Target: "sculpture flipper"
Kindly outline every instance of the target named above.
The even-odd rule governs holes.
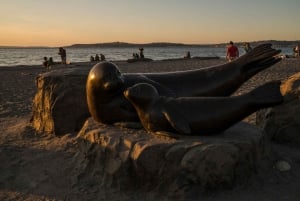
[[[177,113],[175,108],[171,108],[167,106],[163,112],[162,112],[169,123],[178,133],[183,134],[187,134],[187,135],[191,134],[191,129],[189,125],[189,122],[181,115],[180,115]]]
[[[272,44],[263,44],[256,47],[247,54],[246,54],[238,59],[237,63],[245,62],[246,63],[241,69],[241,71],[245,74],[247,78],[252,76],[261,71],[281,61],[281,57],[274,57],[277,55],[282,51],[280,50],[276,50],[272,48],[271,49]]]

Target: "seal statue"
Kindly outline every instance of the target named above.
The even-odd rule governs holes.
[[[156,88],[149,84],[145,83],[140,83],[133,86],[124,91],[124,96],[132,103],[136,110],[143,127],[150,132],[174,132],[186,135],[208,135],[218,133],[223,131],[252,113],[260,109],[280,104],[283,100],[280,90],[281,81],[276,81],[265,84],[244,95],[228,97],[181,97],[177,98],[160,96]]]
[[[97,64],[90,70],[87,81],[86,87],[88,108],[92,116],[96,121],[108,124],[118,122],[134,122],[139,121],[136,113],[129,101],[124,98],[123,93],[125,89],[138,83],[148,83],[154,86],[161,96],[174,97],[180,97],[185,96],[189,97],[212,96],[229,96],[235,91],[246,81],[254,75],[280,61],[280,58],[273,57],[281,51],[270,48],[272,44],[263,44],[253,49],[248,53],[233,61],[222,65],[193,70],[161,73],[127,73],[121,74],[118,68],[115,64],[108,62],[102,62]]]

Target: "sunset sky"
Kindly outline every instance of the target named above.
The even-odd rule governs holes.
[[[0,45],[37,46],[61,46],[79,43],[97,43],[118,41],[136,43],[161,42],[174,42],[192,44],[224,43],[230,40],[237,41],[252,41],[273,39],[278,40],[300,40],[299,16],[300,10],[300,0],[0,0]]]

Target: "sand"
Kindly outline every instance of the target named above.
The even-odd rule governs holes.
[[[0,193],[0,200],[19,200],[69,200],[73,201],[86,200],[152,200],[148,196],[131,193],[125,194],[116,193],[113,189],[105,191],[95,186],[82,185],[76,184],[76,177],[73,158],[77,151],[75,133],[70,133],[60,137],[38,134],[30,127],[31,109],[32,100],[36,92],[35,79],[37,75],[47,71],[41,66],[16,66],[14,67],[0,67]],[[300,152],[299,148],[272,143],[274,161],[283,159],[291,163],[292,169],[282,173],[275,168],[253,175],[249,180],[233,189],[215,191],[203,196],[203,200],[225,200],[238,201],[242,200],[273,201],[294,201],[300,198]],[[115,62],[120,68],[122,72],[156,72],[192,69],[216,65],[226,62],[221,59],[207,60],[191,59],[189,60],[179,60],[129,63],[122,61]],[[285,79],[295,73],[300,72],[300,59],[286,59],[272,67],[256,75],[238,90],[235,95],[244,93],[268,81],[281,79]],[[76,67],[91,68],[93,63],[75,63],[67,66],[57,65],[51,69]],[[246,121],[255,124],[255,115],[251,115]]]

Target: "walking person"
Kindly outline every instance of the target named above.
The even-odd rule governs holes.
[[[229,42],[229,47],[228,45],[226,53],[226,57],[228,61],[229,62],[230,62],[238,58],[239,56],[239,51],[237,47],[236,47],[232,41]]]

